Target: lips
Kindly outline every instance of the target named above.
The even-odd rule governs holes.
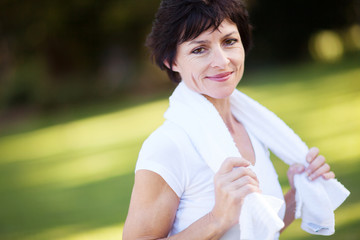
[[[207,76],[208,79],[214,81],[219,82],[223,82],[228,80],[232,74],[234,72],[225,72],[223,73],[222,73],[210,76]]]

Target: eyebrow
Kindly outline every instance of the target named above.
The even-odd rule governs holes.
[[[200,40],[196,41],[198,40],[194,40],[188,43],[189,45],[198,44],[205,44],[209,42],[208,40]],[[226,38],[230,36],[231,36],[231,35],[236,33],[236,31],[232,31],[234,32],[229,33],[222,37],[222,39]]]

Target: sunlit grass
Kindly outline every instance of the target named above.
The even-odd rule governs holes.
[[[94,114],[82,119],[74,119],[70,121],[23,132],[8,133],[0,138],[0,239],[24,239],[34,240],[57,239],[61,240],[104,239],[121,239],[122,228],[127,212],[133,181],[135,162],[142,143],[147,136],[163,122],[162,116],[168,105],[167,100],[163,99],[128,107],[101,114]],[[330,67],[319,72],[311,66],[298,66],[293,68],[249,74],[246,78],[245,84],[240,84],[240,89],[272,110],[283,119],[311,146],[318,146],[331,164],[339,179],[352,193],[346,203],[336,211],[337,233],[328,239],[358,239],[360,232],[358,228],[360,224],[360,190],[357,185],[360,180],[360,105],[360,67],[351,67],[334,69]],[[319,239],[318,235],[312,237],[299,228],[299,220],[283,234],[282,239]],[[275,158],[275,166],[278,170],[281,183],[287,188],[287,182],[285,172],[287,167]]]
[[[106,209],[98,218],[110,219],[115,224],[124,221],[126,214],[129,195],[135,163],[142,142],[162,121],[162,115],[167,106],[167,100],[161,100],[97,116],[87,118],[28,132],[5,136],[0,139],[0,204],[0,239],[52,239],[68,235],[73,232],[86,232],[90,229],[102,229],[102,224],[93,226],[89,221],[96,222],[95,214]],[[108,199],[101,199],[99,209],[94,208],[100,203],[95,203],[104,193],[108,193]],[[92,200],[86,195],[96,195]],[[42,237],[42,231],[47,232],[46,237]],[[55,234],[51,238],[50,232]]]
[[[163,112],[166,108],[166,101],[160,101],[146,104],[121,111],[99,116],[92,117],[82,120],[76,120],[72,122],[49,127],[31,132],[9,136],[0,139],[0,152],[5,161],[13,161],[37,158],[41,158],[73,151],[78,151],[87,148],[107,146],[114,144],[121,144],[136,140],[142,137],[149,132],[149,127],[153,127],[161,122]],[[22,151],[17,151],[20,145]]]
[[[313,82],[307,81],[300,81],[276,84],[269,86],[262,87],[262,86],[251,87],[243,89],[251,95],[256,95],[261,102],[275,112],[291,126],[309,145],[317,145],[328,157],[329,162],[335,159],[351,161],[356,161],[359,156],[360,146],[360,68],[344,72],[323,77]]]
[[[166,107],[166,101],[159,101],[100,116],[97,116],[60,125],[53,126],[27,133],[4,137],[0,139],[0,153],[1,159],[0,166],[9,163],[23,162],[27,169],[17,176],[17,181],[23,182],[23,186],[27,187],[45,184],[55,184],[65,186],[73,186],[86,183],[88,181],[96,181],[121,174],[126,174],[133,170],[133,164],[121,160],[136,158],[142,141],[161,122],[162,114]],[[42,173],[37,172],[40,168]]]
[[[109,227],[87,231],[83,233],[76,234],[70,237],[64,238],[60,238],[59,240],[63,239],[64,240],[97,240],[101,239],[112,240],[117,240],[122,238],[122,230],[123,226],[111,226]]]

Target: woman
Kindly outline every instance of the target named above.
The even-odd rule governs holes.
[[[276,173],[270,160],[267,148],[257,139],[246,128],[231,112],[229,97],[233,92],[243,75],[245,55],[249,50],[251,43],[251,35],[247,12],[240,0],[189,0],[185,1],[171,0],[163,0],[158,11],[151,33],[148,38],[147,43],[152,52],[154,58],[161,69],[166,70],[171,80],[185,84],[190,90],[202,95],[216,108],[242,157],[231,157],[224,159],[215,175],[199,154],[191,139],[184,131],[171,121],[167,121],[152,134],[145,142],[140,153],[136,169],[135,180],[131,201],[123,235],[124,240],[133,239],[160,239],[170,237],[169,239],[239,239],[236,226],[240,224],[239,219],[245,197],[254,192],[261,192],[285,200],[287,208],[279,212],[279,216],[284,219],[285,228],[294,220],[295,198],[294,175],[306,171],[311,181],[320,177],[326,179],[334,178],[334,174],[317,148],[311,148],[306,157],[309,164],[307,167],[297,164],[290,166],[288,173],[291,190],[283,196]]]

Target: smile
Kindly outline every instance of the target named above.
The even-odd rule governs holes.
[[[223,82],[228,80],[231,76],[233,72],[223,72],[225,73],[216,74],[218,75],[208,76],[206,77],[207,79],[218,82]]]

